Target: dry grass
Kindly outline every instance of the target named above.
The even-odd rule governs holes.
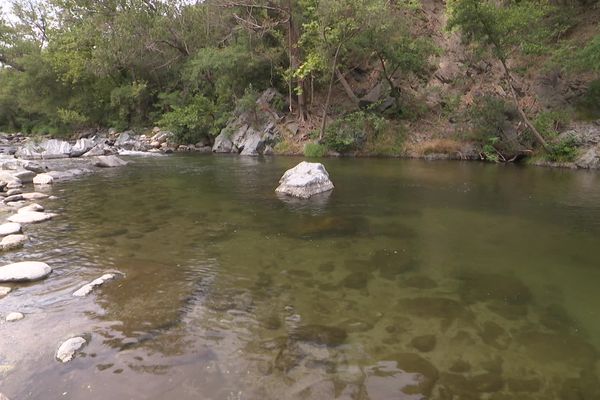
[[[440,139],[432,139],[417,143],[411,143],[408,147],[409,152],[417,156],[424,156],[430,154],[455,154],[460,153],[462,148],[464,147],[464,143],[453,139],[442,138]]]

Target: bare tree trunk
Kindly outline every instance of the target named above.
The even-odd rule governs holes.
[[[339,81],[340,81],[348,97],[352,100],[354,104],[358,107],[359,103],[359,100],[348,83],[344,76],[340,71],[339,68],[336,68],[335,71]]]
[[[339,53],[342,43],[337,46],[334,56],[332,69],[331,73],[326,101],[324,108],[319,138],[319,140],[323,140],[324,133],[326,128],[327,116],[332,90],[335,74],[337,67],[337,61]]]
[[[504,60],[500,60],[504,70],[505,78],[509,87],[513,100],[518,111],[522,119],[526,126],[530,129],[538,143],[541,144],[544,149],[549,152],[551,151],[548,144],[539,132],[531,122],[527,116],[524,111],[520,106],[516,92],[513,85],[513,79],[507,66]]]

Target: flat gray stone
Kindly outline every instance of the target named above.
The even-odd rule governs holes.
[[[48,198],[49,196],[48,194],[37,192],[32,192],[28,193],[23,193],[22,195],[23,199],[28,200],[36,200]]]
[[[94,162],[94,165],[98,167],[105,168],[118,167],[127,165],[128,163],[118,157],[113,155],[108,155],[110,156],[98,156]]]
[[[45,278],[52,272],[52,268],[48,265],[46,263],[33,261],[24,261],[10,264],[0,267],[0,282],[22,282],[39,280]]]
[[[88,342],[82,337],[74,337],[67,340],[61,344],[57,351],[56,356],[57,359],[64,363],[68,362],[72,360],[76,352],[84,346]]]

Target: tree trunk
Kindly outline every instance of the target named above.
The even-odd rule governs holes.
[[[340,71],[339,68],[336,68],[335,72],[345,91],[348,97],[352,100],[354,104],[358,107],[359,103],[359,99],[358,98],[354,93],[344,76]]]
[[[504,60],[500,60],[503,67],[504,71],[505,78],[509,87],[513,100],[518,111],[522,119],[526,126],[530,129],[538,143],[541,144],[544,149],[549,152],[551,151],[548,144],[539,132],[531,122],[520,105],[518,99],[516,92],[513,85],[513,79],[507,66]]]
[[[342,43],[337,46],[334,56],[332,69],[329,84],[328,91],[326,99],[326,102],[324,106],[323,115],[320,132],[319,140],[323,140],[324,133],[326,128],[327,116],[332,90],[335,74],[337,67],[337,61],[339,53]]]

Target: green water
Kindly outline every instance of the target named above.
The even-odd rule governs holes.
[[[51,192],[59,198],[43,202],[47,209],[60,214],[60,218],[27,228],[32,241],[21,251],[0,255],[2,263],[26,260],[47,261],[56,271],[45,281],[22,286],[0,301],[0,314],[17,310],[26,314],[24,321],[0,324],[0,390],[12,399],[401,399],[600,400],[598,350],[600,346],[600,174],[587,172],[479,164],[365,159],[324,159],[336,188],[331,194],[303,201],[277,197],[273,191],[280,176],[301,159],[200,156],[175,156],[137,159],[130,166],[55,185]],[[74,335],[84,335],[90,342],[76,359],[64,366],[53,359],[58,344]],[[113,269],[125,275],[82,299],[70,295],[83,284]]]

